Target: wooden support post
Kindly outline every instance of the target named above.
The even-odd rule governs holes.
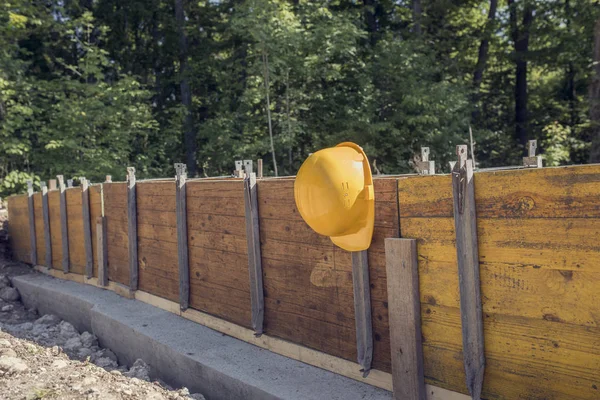
[[[245,177],[244,176],[243,165],[243,161],[241,160],[236,160],[235,162],[235,166],[234,177],[241,178]]]
[[[368,253],[365,251],[351,252],[355,317],[356,333],[357,361],[363,373],[363,377],[367,377],[370,371],[373,357],[373,342],[371,312],[370,289],[369,278]]]
[[[89,193],[89,184],[85,177],[80,178],[82,194],[82,210],[83,226],[84,246],[86,258],[86,265],[85,272],[87,278],[93,278],[93,253],[92,246],[91,225],[90,216]]]
[[[190,286],[188,245],[187,222],[186,191],[186,177],[187,179],[186,165],[182,163],[175,163],[176,177],[176,209],[177,231],[178,253],[179,279],[179,289],[180,309],[184,312],[189,306],[189,298]]]
[[[262,179],[263,177],[263,161],[262,159],[258,159],[257,164],[257,179]]]
[[[251,299],[252,319],[251,323],[256,336],[260,336],[263,332],[264,310],[264,300],[263,283],[262,264],[260,244],[260,234],[258,214],[258,206],[257,191],[256,174],[251,172],[251,165],[247,165],[246,174],[244,181],[244,194],[246,229],[246,234],[248,253],[248,261],[250,284]]]
[[[435,175],[435,161],[429,161],[429,157],[430,151],[429,147],[421,147],[421,161],[416,161],[416,166],[419,174],[424,175]]]
[[[45,254],[45,266],[50,269],[52,268],[52,251],[50,230],[49,217],[48,190],[45,182],[41,182],[42,202],[42,207],[44,230]],[[50,180],[54,181],[54,185],[56,185],[56,180]]]
[[[130,274],[130,283],[129,287],[131,291],[136,291],[138,288],[138,260],[137,237],[137,212],[136,189],[136,185],[135,168],[131,167],[127,167],[127,204],[128,226],[128,245]]]
[[[386,267],[389,321],[393,390],[394,400],[425,400],[426,396],[424,379],[423,364],[419,284],[417,254],[417,239],[385,238]]]
[[[30,243],[30,261],[33,266],[37,265],[37,257],[36,234],[34,206],[34,201],[33,194],[34,196],[33,185],[33,180],[27,180],[28,206],[29,219]]]
[[[463,354],[467,387],[473,399],[480,399],[482,391],[485,365],[482,308],[480,289],[476,212],[474,189],[473,165],[472,160],[467,160],[467,145],[458,145],[457,150],[458,160],[452,172],[452,180],[456,242],[460,295],[460,304],[463,347]]]
[[[112,176],[110,175],[106,175],[105,179],[105,183],[112,183]]]
[[[63,175],[58,175],[57,178],[59,187],[60,195],[60,208],[61,230],[62,252],[62,265],[64,273],[68,273],[70,268],[69,261],[69,251],[68,234],[67,215],[66,192],[65,184]]]
[[[97,246],[98,256],[97,254],[98,270],[98,284],[104,286],[108,286],[108,264],[107,243],[106,220],[104,216],[101,216],[96,219]]]
[[[527,168],[542,168],[542,156],[536,156],[537,140],[529,140],[528,145],[528,157],[523,157],[523,166]]]
[[[49,190],[56,190],[57,188],[57,180],[55,179],[50,179],[49,182]]]

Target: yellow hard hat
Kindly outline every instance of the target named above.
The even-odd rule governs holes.
[[[310,155],[302,165],[295,179],[294,190],[296,205],[305,222],[318,233],[330,237],[334,244],[348,251],[359,251],[368,249],[371,243],[374,226],[374,194],[372,176],[368,160],[362,148],[355,143],[345,142],[334,147],[324,149]]]

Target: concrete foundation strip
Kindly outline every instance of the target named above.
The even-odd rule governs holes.
[[[457,149],[458,161],[455,165],[452,172],[452,181],[457,258],[459,279],[461,324],[462,328],[463,356],[466,375],[466,385],[473,399],[480,399],[482,393],[485,365],[482,305],[481,299],[476,214],[472,160],[467,160],[467,145],[458,145]]]

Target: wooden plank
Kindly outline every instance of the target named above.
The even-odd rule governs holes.
[[[44,235],[45,257],[45,263],[44,265],[48,268],[52,268],[52,264],[53,252],[51,240],[50,221],[49,201],[48,194],[48,190],[45,185],[41,187],[43,223]]]
[[[36,245],[37,265],[43,265],[46,257],[45,253],[44,232],[43,210],[42,199],[42,192],[38,192],[33,195],[34,209],[35,227]],[[45,186],[45,182],[40,182],[40,188],[44,184]]]
[[[467,387],[473,399],[480,399],[483,387],[485,364],[482,306],[481,300],[476,210],[472,160],[467,160],[467,145],[458,145],[457,150],[458,160],[452,172],[452,183],[454,203],[454,214],[456,238],[456,245],[459,281],[464,363]]]
[[[101,216],[96,219],[96,234],[98,245],[97,243],[98,254],[97,258],[98,262],[98,283],[102,286],[108,286],[108,261],[106,233],[106,222],[105,217]]]
[[[33,265],[37,265],[37,254],[35,220],[34,203],[33,194],[34,196],[33,185],[33,181],[29,180],[27,181],[28,193],[27,191],[28,200],[28,211],[29,233],[30,257],[30,263]]]
[[[47,195],[49,212],[49,224],[51,239],[51,252],[52,257],[51,264],[52,268],[57,269],[62,269],[62,239],[60,211],[60,193],[57,189],[53,191],[49,191]]]
[[[389,311],[390,336],[392,360],[392,374],[394,399],[399,400],[410,399],[421,400],[426,398],[423,363],[419,282],[417,254],[417,241],[413,239],[394,239],[390,238],[385,240],[386,254],[387,287]]]
[[[69,257],[69,272],[84,275],[85,273],[85,259],[84,226],[82,211],[82,201],[81,190],[78,186],[65,189],[67,216],[67,222]]]
[[[90,215],[90,204],[88,182],[85,178],[81,178],[82,204],[83,233],[84,241],[85,259],[86,257],[85,273],[87,278],[93,277],[93,258],[92,237]]]
[[[248,263],[250,286],[252,317],[252,326],[258,336],[263,333],[264,311],[263,277],[260,242],[260,233],[258,211],[258,202],[256,178],[256,174],[247,170],[247,177],[244,181],[244,198],[246,221],[246,231],[248,255]]]
[[[11,249],[16,260],[21,262],[28,263],[31,261],[29,245],[30,236],[30,230],[28,220],[28,199],[27,195],[21,195],[17,196],[12,196],[7,199],[9,216],[9,237]]]
[[[128,246],[127,205],[127,183],[115,183],[103,183],[103,191],[105,222],[107,237],[106,245],[108,250],[107,255],[108,279],[123,285],[129,285],[129,263]]]
[[[352,252],[352,273],[353,279],[354,309],[356,333],[357,359],[364,376],[368,376],[371,367],[373,356],[373,343],[370,288],[369,283],[369,274],[368,255],[367,251],[361,251],[359,252]]]
[[[70,265],[69,264],[69,246],[68,235],[67,214],[66,189],[63,175],[58,175],[57,178],[59,186],[60,200],[60,210],[61,232],[62,256],[62,267],[64,273],[68,273]]]
[[[131,167],[127,167],[127,202],[128,240],[129,262],[129,288],[133,291],[137,290],[138,286],[138,259],[137,236],[137,217],[136,194],[136,187],[135,168]]]
[[[98,278],[98,264],[99,266],[98,255],[99,251],[96,224],[99,217],[103,217],[103,184],[96,184],[89,187],[90,218],[91,224],[91,240],[92,244],[93,266],[93,276]]]
[[[188,245],[187,218],[186,195],[186,180],[187,176],[185,163],[175,163],[176,175],[176,203],[177,225],[177,238],[179,285],[179,301],[180,309],[184,312],[189,306],[190,284],[190,280]]]

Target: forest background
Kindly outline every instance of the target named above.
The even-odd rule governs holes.
[[[428,146],[440,172],[447,172],[457,144],[468,143],[471,130],[478,167],[520,165],[528,140],[537,139],[546,166],[600,162],[600,7],[595,0],[335,0],[328,1],[276,0],[4,0],[0,6],[0,197],[24,191],[27,178],[38,182],[63,174],[67,178],[86,177],[96,183],[108,175],[122,181],[127,166],[135,166],[139,178],[174,176],[173,162],[186,162],[189,176],[217,176],[232,173],[235,159],[264,159],[265,175],[293,175],[309,153],[345,140],[359,143],[368,154],[375,173],[409,173],[423,146]]]

